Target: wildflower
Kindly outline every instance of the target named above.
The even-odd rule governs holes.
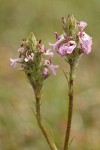
[[[80,50],[86,54],[89,54],[91,51],[92,41],[92,37],[91,37],[87,34],[84,32],[84,30],[87,25],[87,23],[82,21],[79,22],[75,20],[76,19],[72,16],[68,16],[68,18],[66,19],[64,18],[62,19],[63,23],[63,27],[64,33],[59,37],[57,32],[55,32],[56,38],[56,42],[53,44],[49,43],[50,46],[52,46],[54,51],[55,51],[62,56],[66,56],[67,58],[67,55],[69,60],[69,54],[70,56],[70,60],[72,56],[73,58],[73,52],[74,54],[75,55],[78,55],[74,57],[76,58],[77,57],[83,53],[80,53]]]
[[[77,22],[77,24],[79,28],[79,29],[83,30],[87,25],[87,23],[82,21],[81,22]]]
[[[14,59],[10,58],[11,66],[13,66],[15,68],[18,62],[22,62],[23,59],[22,58],[18,58]]]
[[[57,65],[54,66],[51,59],[53,56],[54,55],[53,52],[50,51],[50,49],[48,50],[47,51],[45,47],[42,43],[41,45],[41,41],[36,40],[35,36],[32,34],[31,34],[28,39],[22,41],[20,48],[18,49],[19,55],[19,57],[15,59],[10,58],[11,64],[14,67],[16,67],[17,63],[21,62],[20,63],[23,71],[25,71],[25,73],[27,76],[35,91],[36,86],[39,87],[37,86],[41,87],[41,84],[42,86],[44,80],[48,77],[49,77],[50,74],[52,74],[56,75],[55,68],[58,68]]]
[[[64,36],[62,34],[55,44],[53,44],[49,43],[50,46],[53,46],[53,50],[56,51],[57,49],[61,44],[64,40]]]
[[[56,75],[56,73],[55,69],[59,67],[60,66],[51,64],[51,61],[49,60],[45,60],[44,63],[44,65],[48,67],[51,71],[53,75]]]
[[[52,63],[49,67],[53,75],[56,75],[56,73],[55,69],[59,67],[59,65],[52,65]]]
[[[25,62],[27,62],[34,59],[34,53],[28,54],[28,50],[26,53]]]
[[[20,47],[18,50],[18,52],[22,53],[26,50],[22,47]]]
[[[48,50],[45,52],[44,51],[44,55],[53,57],[54,53],[49,51],[51,50],[50,49]]]
[[[81,46],[81,48],[85,54],[89,54],[91,51],[92,41],[92,37],[91,37],[87,34],[84,32],[79,32],[79,34],[78,35]]]
[[[61,54],[61,56],[65,56],[67,54],[71,54],[75,48],[76,46],[76,42],[74,41],[69,41],[66,43],[61,45],[59,49],[59,54]]]

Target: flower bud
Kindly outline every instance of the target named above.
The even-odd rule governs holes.
[[[40,87],[42,87],[44,80],[49,77],[50,74],[56,75],[56,73],[55,69],[58,68],[58,65],[53,65],[51,59],[52,58],[54,54],[50,50],[46,50],[45,46],[40,42],[37,40],[33,33],[31,33],[28,38],[23,40],[19,49],[18,48],[19,57],[15,59],[12,59],[10,58],[11,65],[14,67],[16,67],[17,63],[20,63],[22,68],[23,69],[31,84],[35,91]]]
[[[67,20],[66,18],[63,22],[63,29],[66,35],[70,37],[71,37],[71,36],[75,38],[77,33],[78,33],[78,29],[76,21],[73,15],[69,16],[71,15],[68,15]]]

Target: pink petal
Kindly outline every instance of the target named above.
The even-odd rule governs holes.
[[[56,73],[55,69],[59,67],[58,65],[52,65],[52,63],[49,67],[53,75],[56,75]]]
[[[78,37],[79,35],[79,40],[81,44],[82,50],[83,50],[85,54],[89,54],[91,51],[92,41],[92,37],[91,37],[87,34],[84,32],[79,32]]]
[[[50,52],[50,49],[48,50],[44,53],[45,55],[53,57],[54,54],[52,53],[54,52]]]
[[[48,69],[46,68],[44,68],[43,73],[45,76],[48,76]]]

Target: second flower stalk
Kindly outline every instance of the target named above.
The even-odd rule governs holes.
[[[87,25],[87,23],[82,21],[80,22],[77,21],[73,16],[68,16],[68,17],[66,20],[64,17],[62,18],[63,26],[63,34],[60,36],[59,37],[57,32],[55,32],[56,38],[56,43],[53,44],[49,43],[49,45],[53,47],[51,48],[56,52],[62,57],[64,57],[65,61],[69,64],[69,72],[65,73],[64,71],[64,74],[68,82],[68,86],[69,90],[68,95],[69,98],[68,103],[68,112],[66,126],[65,138],[64,143],[63,150],[68,150],[69,148],[69,144],[70,136],[71,126],[73,110],[73,86],[75,75],[76,69],[80,58],[84,53],[88,55],[91,51],[92,41],[92,37],[91,37],[87,34],[86,34],[84,30]]]

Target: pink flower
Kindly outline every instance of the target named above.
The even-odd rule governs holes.
[[[81,47],[85,54],[89,54],[91,51],[92,41],[92,37],[91,37],[87,34],[84,32],[79,32],[78,37],[79,35],[79,39],[81,46]]]
[[[52,63],[49,67],[53,75],[56,75],[56,73],[55,69],[59,67],[59,65],[52,65]]]
[[[28,54],[28,50],[26,53],[25,62],[27,62],[34,59],[34,53]]]
[[[44,53],[45,51],[45,46],[43,44],[38,46],[40,46],[40,52]]]
[[[53,52],[50,52],[50,49],[48,50],[44,53],[44,55],[53,57],[54,53],[53,55]]]
[[[17,62],[22,62],[23,60],[23,58],[18,58],[14,59],[10,58],[11,66],[13,66],[15,68],[17,64]]]
[[[55,33],[57,42],[54,44],[49,43],[50,46],[53,46],[53,50],[56,50],[61,56],[65,56],[67,54],[71,54],[75,48],[76,46],[76,42],[72,40],[72,37],[67,37],[67,40],[65,37],[63,33],[60,37],[58,37],[58,33],[56,31]]]
[[[44,62],[44,66],[45,64],[51,71],[53,75],[56,75],[56,73],[55,69],[59,67],[58,65],[52,65],[50,61],[51,60],[45,60]]]
[[[57,49],[61,44],[64,40],[64,36],[62,35],[61,35],[55,44],[53,44],[49,43],[50,46],[53,46],[53,50],[57,50]]]
[[[21,47],[18,49],[18,53],[19,52],[23,53],[25,50],[23,47]]]
[[[58,53],[62,55],[60,56],[65,56],[67,54],[71,54],[75,48],[76,46],[76,42],[74,41],[68,41],[68,42],[60,46]]]
[[[79,28],[82,30],[87,26],[87,23],[82,21],[81,22],[77,22]]]

